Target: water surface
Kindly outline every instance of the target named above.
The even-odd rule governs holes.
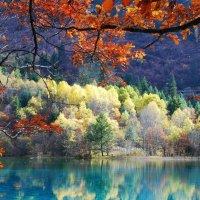
[[[86,200],[170,200],[200,200],[200,161],[153,161],[133,159],[130,158],[117,160],[96,160],[90,161],[58,159],[23,159],[3,158],[4,168],[0,173],[0,200]]]

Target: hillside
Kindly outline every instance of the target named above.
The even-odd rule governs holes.
[[[135,62],[131,63],[130,68],[129,66],[128,72],[125,76],[128,83],[132,84],[131,83],[138,79],[138,77],[146,77],[149,82],[158,87],[161,88],[165,87],[170,81],[170,75],[174,74],[176,79],[178,88],[183,89],[187,87],[195,88],[200,86],[200,52],[199,43],[195,39],[193,34],[187,41],[181,40],[180,44],[176,45],[170,40],[161,40],[146,50],[146,56],[145,60],[141,63],[142,62]],[[143,35],[139,35],[135,34],[134,38],[129,38],[137,41],[138,47],[144,47],[149,42],[153,40],[153,38],[149,36]],[[140,39],[138,42],[138,37]]]

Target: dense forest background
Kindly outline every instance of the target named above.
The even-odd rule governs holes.
[[[176,80],[172,74],[168,90],[160,90],[150,85],[145,78],[144,78],[135,85],[128,85],[124,87],[119,87],[115,85],[108,85],[105,87],[98,86],[96,82],[82,85],[78,83],[70,85],[65,81],[58,81],[42,78],[38,75],[29,74],[25,73],[22,78],[23,71],[16,70],[9,75],[9,79],[5,93],[1,97],[0,125],[4,127],[7,122],[8,124],[7,130],[1,136],[1,145],[5,150],[5,155],[15,156],[36,155],[63,155],[81,157],[88,157],[101,153],[103,155],[107,154],[118,155],[124,154],[133,155],[160,155],[164,156],[187,155],[199,155],[200,151],[200,140],[199,136],[200,124],[200,104],[198,99],[193,98],[187,99],[181,94],[177,92]],[[6,68],[2,68],[0,78],[4,84],[7,81],[8,75]],[[48,128],[56,125],[61,127],[62,131],[56,129]],[[18,133],[18,137],[13,136]]]
[[[199,65],[200,61],[199,38],[198,31],[196,34],[192,34],[187,40],[182,40],[179,45],[175,45],[170,39],[161,40],[154,44],[153,46],[146,50],[146,57],[142,60],[131,61],[126,72],[118,70],[115,71],[115,74],[120,76],[128,84],[136,84],[145,77],[151,85],[161,89],[169,86],[172,74],[176,78],[178,90],[183,90],[189,87],[193,90],[198,90],[200,83],[200,70]],[[94,82],[94,80],[101,81],[104,77],[102,76],[99,63],[94,63],[90,61],[86,65],[75,67],[72,63],[71,56],[64,44],[64,41],[60,40],[59,45],[60,45],[58,50],[54,49],[54,51],[46,51],[44,46],[44,50],[38,62],[44,68],[39,71],[43,71],[43,75],[47,74],[51,76],[53,74],[52,79],[65,80],[70,84],[72,84],[80,81],[81,84]],[[148,36],[144,34],[137,34],[133,35],[127,36],[127,41],[134,42],[138,47],[142,48],[147,43],[151,42],[153,38],[152,36]],[[31,54],[22,59],[15,56],[8,62],[14,62],[14,66],[25,66],[31,62]],[[57,69],[51,71],[51,75],[47,69],[50,64],[56,64]],[[84,79],[82,83],[80,79]]]

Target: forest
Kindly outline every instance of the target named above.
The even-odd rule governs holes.
[[[135,155],[144,156],[148,155],[169,156],[200,156],[200,109],[199,96],[194,94],[187,96],[178,90],[177,85],[182,89],[190,85],[198,90],[199,84],[198,50],[200,14],[200,5],[198,0],[185,1],[167,0],[105,0],[99,1],[87,0],[28,0],[20,1],[1,0],[0,5],[0,143],[0,156],[61,155],[72,157],[90,158],[96,155]],[[150,80],[155,79],[157,84],[149,83],[145,76],[139,76],[130,69],[133,64],[142,67],[152,66],[147,64],[151,50],[155,55],[162,54],[159,49],[164,49],[164,43],[176,45],[180,44],[184,40],[195,40],[195,44],[188,43],[187,49],[190,54],[179,62],[178,56],[172,59],[164,55],[151,59],[155,65],[155,72],[149,68],[144,74],[151,75]],[[169,66],[174,65],[173,59],[183,68],[190,68],[187,75],[189,81],[185,83],[181,73],[173,72],[178,70],[164,69],[166,76],[162,77],[160,66]],[[184,55],[182,50],[180,47],[180,55]],[[165,60],[164,64],[158,59]],[[137,68],[137,72],[144,70]],[[158,47],[158,52],[153,50]],[[193,74],[192,79],[188,74]]]
[[[182,94],[177,93],[176,81],[174,76],[171,77],[171,82],[168,90],[163,91],[151,86],[144,78],[135,85],[128,85],[123,87],[119,87],[115,85],[108,85],[104,87],[99,86],[95,81],[91,83],[81,86],[80,82],[70,86],[66,81],[43,80],[40,76],[23,75],[27,78],[22,78],[22,72],[16,70],[10,74],[6,91],[1,94],[1,110],[0,115],[1,127],[6,127],[1,135],[1,145],[5,151],[5,155],[10,156],[45,155],[61,155],[69,157],[78,157],[87,158],[97,155],[130,155],[143,156],[147,155],[170,156],[199,156],[200,152],[200,104],[198,99],[194,99],[186,100]],[[4,84],[8,77],[8,73],[4,67],[0,74],[0,78]]]

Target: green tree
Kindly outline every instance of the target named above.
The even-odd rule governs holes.
[[[197,102],[195,106],[195,112],[197,116],[200,116],[200,102]]]
[[[20,100],[21,107],[26,107],[27,106],[29,101],[31,98],[31,94],[29,90],[28,89],[24,89],[21,93],[20,96],[19,100]]]
[[[19,69],[16,69],[15,72],[15,76],[17,79],[21,79],[22,77],[21,73]]]
[[[187,104],[183,96],[172,96],[174,97],[170,97],[168,101],[167,108],[169,112],[170,115],[172,115],[176,109],[177,110],[178,108],[185,109],[187,106]]]
[[[132,125],[133,126],[128,126],[128,127],[125,133],[125,138],[126,140],[130,140],[135,146],[138,146],[140,142],[141,139],[138,134],[137,129],[136,127]]]
[[[187,106],[187,102],[185,100],[184,96],[182,95],[179,96],[180,107],[181,109],[185,109]],[[193,108],[193,106],[190,107]]]
[[[17,113],[19,110],[21,106],[18,96],[15,96],[12,101],[11,104],[13,110]]]
[[[102,81],[103,80],[104,80],[103,76],[103,72],[102,72],[100,63],[96,62],[92,62],[94,63],[87,63],[87,67],[84,65],[80,66],[78,69],[78,76],[76,80],[76,82],[80,84],[81,85],[92,84],[90,83],[98,82],[98,83]]]
[[[142,95],[143,93],[144,95],[144,93],[149,91],[149,84],[145,76],[139,83],[138,87]]]
[[[122,104],[126,101],[125,100],[129,98],[130,96],[126,89],[122,87],[120,88],[119,88],[118,92],[119,100]]]
[[[171,78],[170,91],[169,90],[171,97],[176,97],[177,95],[177,86],[175,78],[176,77],[172,74]]]
[[[103,154],[106,150],[107,156],[110,150],[112,145],[113,135],[111,127],[106,118],[103,114],[100,114],[96,121],[96,123],[90,125],[86,136],[86,139],[92,143],[95,150],[100,150],[103,157]]]
[[[176,109],[177,110],[180,106],[180,103],[178,98],[176,97],[170,97],[167,105],[167,109],[170,115],[172,115]]]
[[[59,110],[57,106],[55,105],[57,104],[53,104],[51,110],[50,114],[48,118],[48,122],[50,123],[53,122],[58,118],[59,114]]]

